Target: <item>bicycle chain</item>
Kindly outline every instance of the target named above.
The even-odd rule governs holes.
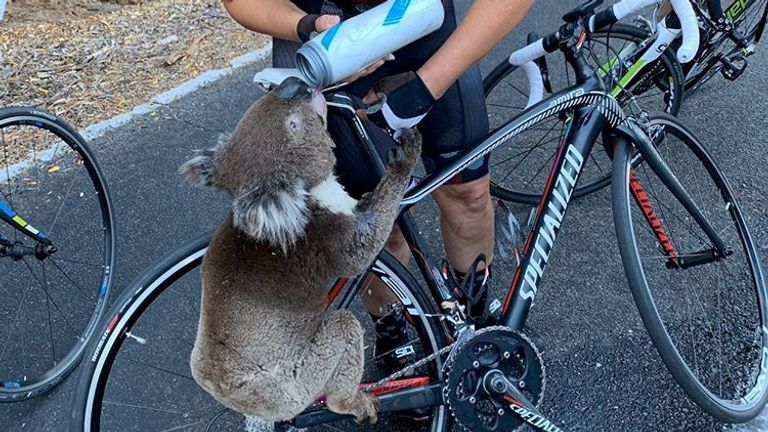
[[[370,384],[362,388],[362,391],[367,392],[383,386],[392,381],[405,375],[411,371],[428,363],[434,360],[440,356],[449,352],[456,343],[454,342],[442,348],[436,352],[382,379],[372,384]]]

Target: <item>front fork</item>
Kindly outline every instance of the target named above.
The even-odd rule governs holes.
[[[26,256],[33,256],[42,259],[57,251],[56,247],[52,243],[45,232],[38,230],[19,215],[5,202],[0,199],[0,220],[11,226],[15,230],[20,232],[37,243],[33,246],[28,246],[24,245],[19,241],[15,242],[0,234],[0,258],[5,257],[10,257],[15,260],[19,260]]]
[[[645,132],[630,119],[616,129],[614,139],[618,142],[627,140],[635,145],[643,162],[647,164],[667,189],[681,205],[702,230],[713,246],[712,248],[685,254],[681,256],[666,233],[662,224],[656,215],[654,205],[648,197],[642,185],[632,169],[629,181],[630,192],[642,211],[664,253],[668,256],[667,267],[683,269],[712,262],[726,257],[731,254],[716,228],[712,225],[657,151],[656,146]],[[620,145],[630,145],[624,142]]]

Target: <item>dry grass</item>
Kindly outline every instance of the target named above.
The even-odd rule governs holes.
[[[77,127],[95,123],[125,111],[207,70],[226,66],[232,58],[263,46],[267,40],[264,36],[248,32],[232,21],[223,9],[219,0],[156,0],[136,5],[105,4],[88,0],[28,0],[23,3],[10,3],[7,17],[0,25],[0,105],[30,105],[45,108],[63,117]]]

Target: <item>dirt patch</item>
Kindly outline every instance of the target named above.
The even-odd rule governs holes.
[[[145,0],[138,4],[105,3],[89,0],[24,0],[9,2],[6,17],[0,24],[0,100],[3,105],[30,105],[47,109],[61,116],[77,127],[84,127],[128,110],[206,70],[225,67],[231,59],[264,46],[268,38],[243,29],[228,16],[218,0]]]

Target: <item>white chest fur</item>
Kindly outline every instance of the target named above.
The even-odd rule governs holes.
[[[325,180],[310,190],[309,193],[318,204],[326,208],[333,213],[338,213],[352,215],[357,202],[354,198],[350,197],[341,184],[337,180],[332,174]]]

